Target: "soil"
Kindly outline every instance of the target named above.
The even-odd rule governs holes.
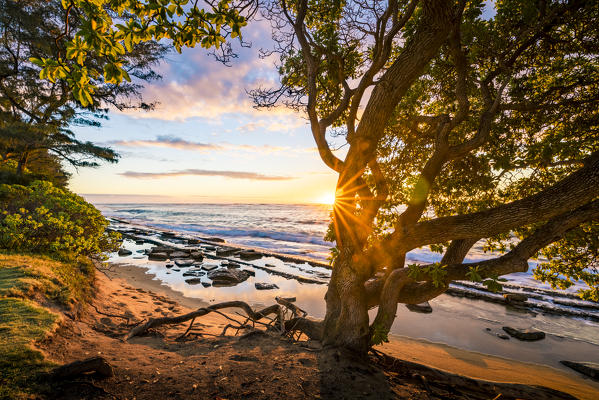
[[[217,314],[209,314],[195,321],[193,333],[181,341],[177,339],[187,330],[188,324],[158,328],[149,335],[122,341],[132,325],[156,316],[175,316],[191,311],[194,303],[174,300],[177,296],[165,296],[159,286],[132,287],[127,281],[110,274],[98,274],[98,292],[93,304],[77,317],[65,315],[64,322],[54,335],[39,344],[40,349],[54,362],[63,364],[96,356],[103,356],[114,368],[114,377],[104,379],[93,374],[58,382],[54,391],[47,396],[52,399],[301,399],[307,398],[324,399],[443,399],[492,398],[496,396],[495,386],[480,386],[480,381],[468,380],[426,367],[406,368],[406,364],[384,356],[358,359],[334,349],[323,350],[318,343],[293,341],[274,333],[253,332],[236,336],[219,335],[229,321]],[[565,395],[548,391],[540,398],[570,398]],[[478,387],[479,392],[470,392],[471,387]],[[230,316],[242,319],[231,310]],[[504,395],[502,399],[514,398]]]

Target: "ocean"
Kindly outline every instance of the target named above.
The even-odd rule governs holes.
[[[178,246],[184,246],[161,235],[159,231],[172,231],[179,237],[219,237],[232,244],[261,249],[274,253],[294,255],[326,262],[332,243],[322,240],[328,227],[331,207],[323,205],[239,204],[96,204],[106,217],[113,218],[113,228],[126,232],[136,226],[147,232],[144,236],[151,241],[139,244],[132,240],[124,240],[124,247],[132,251],[130,256],[109,255],[110,263],[135,265],[145,269],[146,273],[189,298],[196,298],[209,303],[226,301],[234,299],[245,301],[256,306],[272,304],[274,296],[297,297],[297,305],[316,318],[323,318],[325,310],[324,294],[331,270],[301,261],[294,262],[271,256],[252,261],[255,276],[234,287],[206,287],[187,283],[182,271],[169,270],[163,261],[149,261],[144,252],[153,246],[152,241]],[[473,282],[455,282],[449,288],[453,293],[442,295],[430,301],[433,314],[417,314],[400,305],[391,333],[446,344],[457,347],[561,368],[560,359],[576,356],[582,359],[586,354],[593,353],[592,361],[599,362],[599,339],[596,333],[599,328],[599,304],[583,301],[574,297],[576,286],[566,292],[553,290],[549,286],[533,279],[531,270],[538,261],[530,260],[531,271],[507,275],[504,291],[527,294],[531,308],[523,310],[503,305],[501,294],[491,294]],[[551,353],[539,352],[541,344],[533,343],[524,344],[497,338],[504,325],[544,330],[548,335],[542,346],[551,346]],[[440,261],[441,255],[422,248],[409,252],[408,261],[414,263],[426,263]],[[466,257],[466,263],[498,256],[484,251],[482,243],[477,243]],[[309,277],[317,283],[308,283],[266,272],[265,267],[296,276]],[[211,256],[214,252],[201,247],[207,257],[201,263],[218,267],[222,261]],[[279,289],[272,291],[255,290],[254,284],[259,282],[275,283]]]

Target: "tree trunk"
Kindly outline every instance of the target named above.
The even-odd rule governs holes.
[[[368,309],[367,305],[363,274],[360,270],[366,267],[350,248],[342,248],[334,264],[333,271],[326,295],[327,310],[324,322],[323,345],[337,346],[347,348],[359,354],[366,355],[370,342]]]
[[[28,159],[29,153],[27,152],[23,152],[21,156],[19,158],[16,171],[17,175],[17,176],[22,177],[24,169],[25,169]]]

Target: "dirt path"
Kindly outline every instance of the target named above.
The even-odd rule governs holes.
[[[103,380],[90,377],[64,383],[51,397],[58,399],[100,398],[139,399],[296,399],[312,398],[333,399],[389,399],[394,398],[435,399],[439,398],[464,399],[463,395],[452,393],[451,388],[438,387],[433,390],[422,375],[381,369],[358,360],[348,358],[335,351],[318,351],[317,345],[292,343],[283,338],[267,334],[253,334],[246,336],[219,336],[227,320],[213,313],[203,317],[193,325],[201,329],[190,340],[180,341],[175,340],[187,329],[186,325],[160,329],[150,336],[137,337],[125,342],[120,339],[131,329],[126,324],[157,316],[174,316],[190,311],[197,301],[191,300],[184,305],[172,299],[174,294],[150,280],[143,284],[132,286],[137,281],[98,274],[98,292],[95,302],[79,320],[68,319],[56,334],[42,343],[41,348],[49,358],[58,363],[66,363],[98,355],[103,356],[114,368],[116,376]],[[583,389],[576,396],[589,399]],[[130,319],[116,318],[117,314]]]

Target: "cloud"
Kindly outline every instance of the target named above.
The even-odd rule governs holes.
[[[202,152],[227,151],[243,151],[256,153],[269,154],[278,152],[301,153],[311,153],[317,151],[315,148],[305,148],[293,149],[288,146],[258,145],[240,144],[233,144],[225,142],[219,143],[207,143],[195,142],[172,136],[158,136],[153,140],[121,140],[108,142],[109,145],[128,147],[156,147],[171,148],[189,151]]]
[[[119,174],[128,178],[147,179],[153,179],[183,176],[216,176],[237,179],[259,180],[268,181],[278,181],[295,179],[294,177],[284,176],[278,176],[266,175],[252,172],[236,171],[223,171],[213,170],[191,169],[187,169],[183,170],[166,172],[142,172],[128,171]]]
[[[222,146],[215,144],[195,142],[187,141],[183,139],[171,136],[157,136],[156,140],[135,140],[125,141],[127,140],[113,141],[108,143],[112,145],[130,147],[163,147],[202,152],[225,150]]]

